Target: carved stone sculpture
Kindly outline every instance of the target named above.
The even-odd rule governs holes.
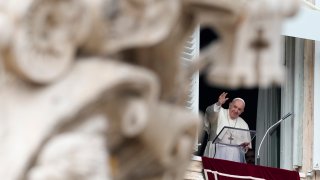
[[[228,0],[217,0],[213,1],[207,0],[200,1],[194,0],[187,0],[191,5],[192,9],[198,17],[201,24],[214,28],[219,37],[218,41],[204,51],[202,59],[204,64],[211,63],[208,74],[208,80],[212,83],[221,86],[235,88],[239,87],[268,86],[272,84],[280,84],[283,79],[283,66],[280,59],[281,45],[280,39],[281,27],[283,20],[295,14],[298,10],[300,1],[296,0],[279,1],[273,0],[261,0],[257,1],[245,0],[238,1]],[[201,12],[204,6],[206,6],[206,12]]]
[[[10,180],[112,179],[181,179],[191,156],[197,129],[200,123],[200,118],[184,108],[190,72],[196,70],[209,59],[213,64],[210,68],[209,78],[212,82],[233,87],[242,85],[265,84],[275,81],[274,76],[263,69],[266,65],[275,66],[276,74],[281,74],[277,57],[279,52],[278,37],[282,19],[296,11],[296,0],[287,0],[291,6],[271,1],[191,0],[12,0],[8,1],[0,0],[0,154],[0,178]],[[222,39],[206,50],[203,57],[188,69],[182,66],[179,58],[185,42],[198,23],[213,26]],[[267,56],[255,57],[260,54],[260,48],[265,48],[272,53]],[[271,57],[275,60],[266,62],[266,57]],[[254,60],[263,58],[262,62],[258,64]],[[252,31],[252,35],[245,35],[248,30]],[[256,66],[263,67],[255,73]],[[264,11],[260,12],[261,7],[268,7]],[[270,28],[270,23],[275,23],[275,27]],[[254,78],[257,73],[260,78]]]

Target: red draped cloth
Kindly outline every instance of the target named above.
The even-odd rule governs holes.
[[[241,179],[248,180],[300,180],[299,173],[295,171],[291,171],[277,168],[266,167],[262,166],[258,166],[247,164],[217,159],[202,157],[202,162],[204,171],[204,175],[207,180],[237,180]]]

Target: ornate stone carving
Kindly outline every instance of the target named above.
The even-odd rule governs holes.
[[[213,27],[219,36],[219,40],[202,53],[202,59],[208,59],[202,63],[207,64],[208,60],[212,64],[208,71],[208,79],[211,83],[222,86],[234,88],[241,87],[263,86],[264,87],[274,84],[280,84],[283,79],[283,68],[280,57],[281,48],[280,35],[282,22],[287,18],[294,15],[298,11],[300,0],[294,0],[283,1],[265,0],[258,1],[244,0],[239,1],[227,0],[204,1],[191,0],[187,0],[190,4],[192,10],[195,11],[201,24]],[[204,6],[206,7],[205,12],[201,12]]]
[[[190,0],[22,0],[0,1],[0,99],[0,178],[10,180],[77,179],[182,179],[191,155],[200,118],[184,108],[190,73],[195,70],[202,70],[201,65],[206,64],[208,59],[214,63],[210,68],[209,78],[212,82],[232,87],[241,85],[266,84],[275,81],[274,76],[264,70],[265,65],[275,66],[276,74],[282,72],[277,63],[279,31],[282,19],[296,11],[296,0],[286,0],[294,6],[289,6],[271,1]],[[199,22],[214,27],[222,38],[203,52],[204,57],[189,69],[183,68],[180,61],[180,54],[186,40]],[[261,55],[259,48],[267,48],[272,53],[267,56],[262,55],[263,61],[257,65],[255,55]],[[265,62],[266,57],[274,57],[275,61]],[[256,66],[262,67],[258,72],[254,72]],[[256,73],[262,78],[254,79]],[[267,7],[264,11],[259,12],[262,7]],[[252,34],[245,34],[250,30]]]

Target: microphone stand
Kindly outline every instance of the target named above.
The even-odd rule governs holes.
[[[277,122],[270,127],[268,129],[264,135],[260,143],[257,154],[257,165],[260,165],[260,149],[263,142],[266,136],[271,129],[279,124],[285,119],[292,115],[292,113],[289,113],[284,116]]]

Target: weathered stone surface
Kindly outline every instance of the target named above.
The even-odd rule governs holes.
[[[232,87],[259,85],[267,85],[278,81],[282,70],[279,62],[279,32],[283,19],[296,12],[297,0],[276,1],[264,0],[260,1],[202,0],[39,0],[0,0],[0,166],[0,178],[8,180],[112,179],[182,179],[191,157],[197,130],[202,119],[185,109],[189,78],[193,71],[203,71],[203,65],[209,65],[209,80],[216,84]],[[180,61],[180,55],[186,40],[198,24],[214,28],[220,37],[220,41],[215,42],[202,52],[200,59],[188,69],[184,68]]]

